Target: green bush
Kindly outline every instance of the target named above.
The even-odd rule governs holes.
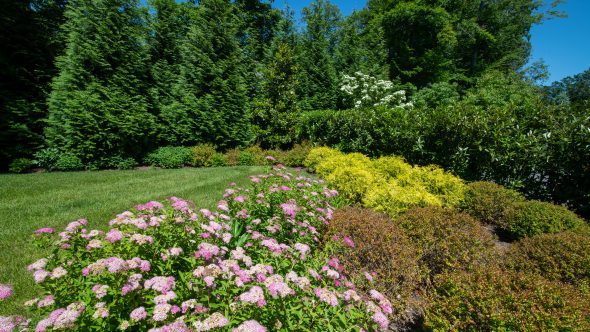
[[[211,166],[215,167],[219,167],[228,166],[228,163],[225,155],[221,153],[216,153],[212,156],[211,161]]]
[[[226,151],[225,155],[226,165],[229,166],[238,166],[239,164],[239,159],[241,151],[238,149],[231,149]]]
[[[531,201],[519,202],[512,205],[506,213],[506,217],[500,225],[501,229],[506,232],[509,237],[513,239],[519,239],[524,237],[547,233],[555,233],[582,226],[586,223],[574,213],[562,206],[540,201]]]
[[[431,276],[447,271],[469,269],[487,262],[493,255],[494,242],[493,237],[487,229],[480,225],[478,221],[466,214],[452,209],[431,206],[424,208],[415,208],[408,211],[395,221],[405,231],[408,236],[420,249],[422,256],[421,261],[429,270]]]
[[[506,213],[514,203],[526,201],[523,195],[513,190],[507,189],[500,185],[490,182],[475,182],[468,185],[463,202],[461,205],[462,210],[483,222],[492,225],[500,225],[506,218]]]
[[[590,331],[589,296],[583,294],[570,285],[547,280],[539,276],[503,270],[493,266],[469,273],[451,273],[438,276],[435,281],[435,290],[426,295],[428,305],[425,310],[423,328],[427,331]]]
[[[58,149],[54,148],[47,148],[39,151],[35,153],[35,159],[34,163],[38,166],[43,168],[51,172],[54,168],[61,155],[61,153]]]
[[[263,149],[258,145],[253,145],[243,150],[253,155],[255,159],[255,165],[257,165],[262,166],[267,164],[266,156],[268,156],[269,151],[267,151]]]
[[[216,152],[215,146],[211,144],[200,144],[192,148],[192,166],[197,167],[210,167],[212,163],[211,160],[213,156]]]
[[[61,154],[59,158],[55,164],[54,169],[60,171],[75,171],[84,169],[84,165],[79,157],[69,153]]]
[[[129,158],[117,157],[113,159],[112,163],[112,167],[113,167],[120,170],[131,170],[137,167],[138,165],[137,161],[133,158]]]
[[[391,221],[387,215],[376,213],[369,209],[354,207],[348,207],[336,210],[324,238],[324,243],[336,238],[342,240],[344,245],[338,254],[347,274],[366,282],[357,284],[366,294],[373,288],[392,298],[398,298],[394,303],[396,311],[396,316],[402,316],[407,306],[413,302],[413,293],[419,286],[422,280],[422,269],[418,266],[419,252],[400,227]],[[370,283],[367,282],[363,272],[374,273],[374,281]]]
[[[253,154],[249,152],[245,151],[241,151],[239,154],[238,159],[238,165],[241,166],[255,166],[256,164],[256,156]]]
[[[33,161],[27,158],[18,158],[11,162],[9,166],[9,172],[14,173],[25,173],[30,171],[34,164]]]
[[[151,153],[145,158],[145,162],[150,165],[165,168],[180,168],[184,166],[190,165],[193,160],[193,153],[191,149],[187,147],[175,147],[169,146],[167,147],[162,147]]]
[[[576,233],[569,231],[553,234],[543,234],[523,239],[515,243],[507,252],[508,260],[507,265],[515,270],[526,272],[533,272],[551,280],[557,280],[578,285],[590,286],[590,236]]]
[[[300,167],[304,166],[304,163],[308,155],[312,148],[311,144],[308,142],[304,142],[300,144],[295,144],[291,149],[283,152],[280,159],[281,163],[287,166],[292,167]]]

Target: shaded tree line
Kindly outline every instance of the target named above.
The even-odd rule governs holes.
[[[390,80],[412,95],[427,87],[426,93],[437,93],[431,87],[444,83],[453,87],[453,93],[463,96],[485,72],[494,71],[507,75],[521,71],[529,59],[531,27],[556,14],[556,2],[548,4],[538,0],[468,0],[459,2],[436,0],[369,0],[365,8],[346,17],[329,0],[315,0],[302,11],[302,24],[298,24],[289,8],[277,9],[270,0],[208,0],[177,2],[173,0],[151,0],[145,3],[135,0],[6,0],[0,18],[2,78],[0,89],[0,122],[1,168],[20,157],[32,157],[38,149],[49,148],[104,168],[112,158],[140,158],[158,146],[212,143],[223,149],[259,143],[266,147],[287,147],[296,141],[295,125],[300,111],[346,108],[340,86],[344,74],[352,74],[359,71],[377,78]],[[551,102],[557,103],[566,89],[569,98],[572,83],[563,82],[564,87],[553,86],[544,90]],[[431,97],[435,104],[442,94]]]

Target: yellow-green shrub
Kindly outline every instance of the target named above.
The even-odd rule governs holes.
[[[354,202],[361,202],[369,190],[373,190],[375,188],[383,187],[386,183],[372,169],[363,167],[354,166],[350,167],[338,167],[332,172],[325,177],[333,187],[337,189],[341,196]]]
[[[401,186],[397,180],[391,180],[388,182],[374,182],[376,185],[367,190],[363,202],[364,206],[372,208],[379,212],[387,213],[390,217],[395,217],[413,207],[425,207],[431,205],[438,206],[442,206],[442,201],[437,197],[426,190],[426,188],[418,184],[407,186]]]
[[[395,156],[388,156],[384,157],[381,157],[373,161],[373,165],[375,169],[376,169],[386,176],[394,178],[412,172],[412,166],[405,161],[403,157]]]
[[[325,147],[316,147],[318,148],[311,149],[304,162],[304,166],[306,166],[310,171],[315,172],[316,166],[327,158],[343,154],[339,151],[331,148]]]
[[[210,167],[212,164],[211,159],[216,152],[215,146],[207,143],[208,144],[201,144],[197,145],[192,148],[193,159],[192,162],[192,166],[197,167]]]
[[[411,173],[407,174],[404,178],[411,177],[410,183],[417,182],[423,185],[428,192],[439,198],[442,202],[443,206],[451,207],[458,206],[464,198],[466,186],[462,179],[448,172],[437,166],[431,165],[432,166],[418,167],[414,167]]]
[[[371,159],[359,153],[352,153],[350,154],[344,154],[332,156],[329,156],[319,163],[317,165],[315,170],[317,174],[323,177],[328,177],[332,173],[341,168],[361,168],[366,170],[377,175],[377,171],[373,167]]]
[[[383,157],[373,160],[359,153],[344,154],[336,150],[328,148],[317,148],[311,150],[305,163],[313,171],[325,178],[348,199],[364,203],[364,206],[374,208],[378,211],[388,213],[392,218],[413,207],[424,207],[429,205],[455,207],[463,200],[466,186],[461,179],[436,166],[414,167],[405,162],[403,158],[395,156]]]

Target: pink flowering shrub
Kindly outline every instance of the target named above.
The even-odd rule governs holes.
[[[35,331],[71,330],[188,331],[229,331],[306,330],[315,331],[384,330],[388,328],[391,303],[382,295],[359,294],[347,276],[338,258],[330,256],[318,243],[334,211],[330,203],[338,193],[325,187],[324,182],[288,172],[278,166],[271,173],[250,178],[253,184],[247,188],[229,187],[214,211],[198,209],[190,202],[174,197],[165,203],[151,202],[137,206],[133,211],[125,211],[109,222],[111,229],[105,232],[85,229],[85,219],[71,223],[58,236],[44,232],[33,236],[40,241],[51,241],[54,250],[52,254],[31,264],[28,268],[37,283],[47,292],[43,298],[30,300],[26,304],[39,311],[42,318],[34,327]]]

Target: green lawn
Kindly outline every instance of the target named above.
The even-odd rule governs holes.
[[[53,227],[59,230],[69,222],[82,218],[88,219],[90,228],[104,228],[115,215],[136,205],[151,200],[163,200],[171,196],[175,196],[191,200],[199,207],[211,207],[221,198],[223,189],[232,181],[242,185],[248,182],[248,175],[263,173],[264,167],[227,167],[223,168],[184,169],[172,170],[153,169],[125,171],[70,172],[66,173],[40,173],[20,175],[0,175],[0,283],[7,283],[14,286],[15,294],[8,303],[0,301],[0,315],[15,314],[22,313],[22,302],[35,297],[39,290],[26,270],[26,266],[44,255],[30,243],[30,234],[35,230],[42,227]]]

